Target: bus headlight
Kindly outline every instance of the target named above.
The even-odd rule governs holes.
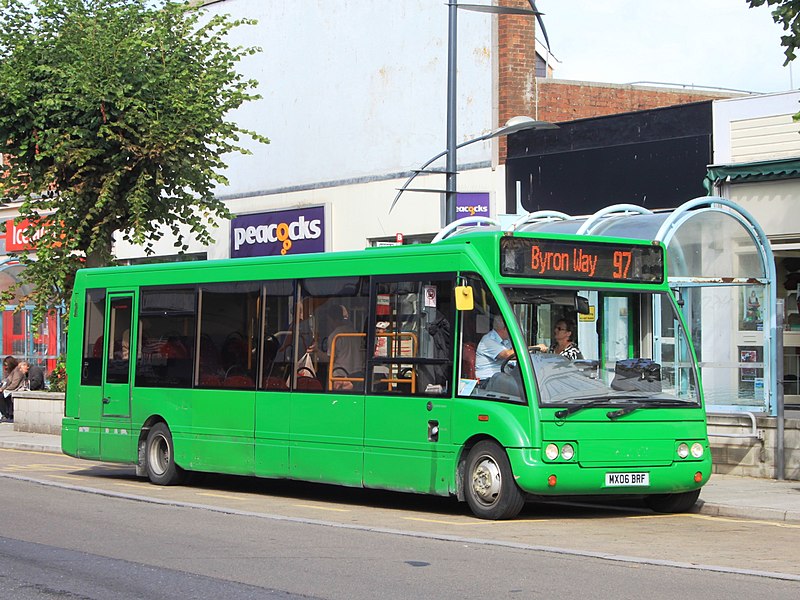
[[[680,458],[683,459],[687,458],[689,454],[689,446],[685,443],[680,443],[677,449],[677,453]]]
[[[558,448],[556,444],[551,443],[546,446],[545,451],[545,455],[550,461],[557,459],[559,452]]]
[[[561,458],[568,461],[574,457],[574,447],[570,444],[564,444],[561,450]]]
[[[691,454],[696,460],[702,457],[704,453],[704,449],[701,443],[694,442],[691,447]]]

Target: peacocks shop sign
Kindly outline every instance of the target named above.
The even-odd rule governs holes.
[[[232,258],[243,257],[266,256],[325,252],[325,218],[323,206],[243,215],[233,218],[231,225],[230,254]]]

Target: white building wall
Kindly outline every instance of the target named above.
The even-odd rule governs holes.
[[[246,104],[231,116],[243,127],[271,138],[267,146],[245,139],[241,140],[254,154],[227,156],[229,185],[216,190],[236,215],[314,205],[327,206],[326,250],[363,249],[369,238],[436,231],[441,227],[441,195],[405,192],[392,213],[388,210],[406,175],[446,148],[447,6],[437,0],[349,0],[343,3],[318,0],[227,0],[205,3],[207,12],[259,20],[257,25],[237,27],[230,39],[232,44],[261,47],[263,51],[242,61],[239,71],[257,81],[261,99]],[[495,17],[480,13],[458,11],[458,143],[472,139],[496,128]],[[492,214],[505,205],[504,169],[491,167],[496,140],[469,145],[458,152],[458,191],[492,193]],[[190,244],[191,252],[207,251],[210,259],[229,257],[229,223],[222,223],[211,248]],[[417,177],[412,187],[443,189],[444,176]],[[141,249],[119,242],[115,250],[120,259],[142,256]],[[172,237],[167,235],[156,246],[156,254],[175,254]],[[431,167],[444,168],[444,158]]]
[[[448,10],[439,0],[349,0],[343,3],[318,0],[224,0],[205,3],[210,15],[226,13],[236,18],[257,19],[258,25],[237,27],[229,39],[234,45],[259,46],[263,51],[239,63],[243,76],[257,80],[261,99],[246,104],[230,116],[242,126],[271,138],[269,146],[242,139],[253,155],[228,155],[227,184],[216,192],[237,215],[313,205],[326,205],[326,250],[362,249],[370,238],[389,235],[434,232],[441,227],[441,195],[406,192],[390,215],[389,206],[408,173],[445,149]],[[458,11],[458,143],[472,139],[496,128],[495,20],[490,14]],[[504,204],[503,170],[492,168],[496,141],[476,143],[459,150],[458,190],[492,193],[492,215]],[[190,252],[207,251],[210,259],[229,256],[229,224],[223,223],[216,232],[217,242],[209,249],[191,243]],[[418,177],[412,187],[444,188],[444,176]],[[119,241],[115,250],[121,259],[142,256],[142,250]],[[156,246],[156,254],[174,254],[173,239],[168,234]],[[444,158],[431,167],[444,168]]]
[[[234,18],[257,19],[257,25],[234,28],[229,40],[233,45],[258,46],[263,50],[238,64],[244,77],[259,81],[255,91],[263,98],[247,103],[230,116],[241,125],[271,139],[267,146],[242,137],[242,144],[252,151],[251,155],[231,154],[226,159],[229,184],[216,191],[234,213],[241,214],[325,204],[327,250],[362,249],[370,237],[438,231],[441,226],[440,194],[405,193],[391,214],[388,209],[407,173],[445,149],[448,7],[439,0],[357,0],[224,0],[205,3],[209,15],[229,14]],[[494,17],[480,13],[458,11],[458,143],[472,139],[496,128]],[[493,192],[493,200],[504,206],[503,171],[490,168],[495,142],[481,142],[466,147],[458,152],[459,191]],[[207,252],[210,259],[229,257],[229,223],[225,222],[216,231],[216,243],[210,248],[191,242],[189,252]],[[118,241],[115,251],[119,259],[142,257],[143,249]],[[168,232],[154,247],[157,255],[175,255],[174,238]],[[413,187],[444,188],[444,176],[416,178]],[[444,168],[444,158],[431,167]]]
[[[793,157],[800,155],[800,137],[794,127],[795,135],[778,137],[791,127],[791,116],[800,111],[800,90],[782,93],[748,96],[716,101],[712,104],[713,124],[713,164],[726,164]]]

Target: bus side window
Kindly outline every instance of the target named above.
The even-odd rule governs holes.
[[[102,289],[91,289],[86,292],[84,311],[84,333],[83,337],[84,343],[81,373],[81,385],[90,385],[97,386],[101,385],[102,369],[104,324],[105,320],[105,308],[106,292]]]
[[[136,386],[143,387],[190,388],[192,383],[196,329],[196,291],[194,287],[172,288],[159,286],[141,289],[139,312],[139,329],[142,343],[137,347]]]
[[[293,367],[294,389],[298,390],[349,393],[364,391],[365,356],[369,281],[367,277],[339,277],[302,280],[301,301],[304,312],[299,328],[302,344],[310,331],[312,343],[307,347],[308,355],[301,355],[298,347],[297,362]]]
[[[371,389],[373,393],[392,393],[416,395],[443,395],[449,393],[452,379],[453,326],[454,306],[453,278],[440,278],[421,277],[415,280],[399,281],[378,281],[375,285],[373,300],[376,319],[374,324],[375,338],[370,358],[371,368]]]
[[[290,280],[264,281],[263,288],[264,311],[263,315],[260,389],[285,391],[289,389],[291,370],[294,358],[295,345],[302,355],[311,341],[311,336],[304,318],[302,304],[295,305],[295,282]],[[295,329],[298,324],[301,328],[298,334],[298,342],[295,341]]]
[[[258,282],[230,282],[232,283],[206,284],[200,286],[200,350],[196,377],[198,387],[218,387],[240,389],[254,389],[257,367],[259,324],[259,314],[261,287]]]
[[[458,395],[487,398],[516,402],[523,402],[526,397],[514,355],[506,356],[511,347],[507,331],[508,324],[502,317],[496,302],[482,280],[476,276],[472,276],[467,279],[467,284],[473,288],[474,305],[472,310],[461,311],[460,362]]]

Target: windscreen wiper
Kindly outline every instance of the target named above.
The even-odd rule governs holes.
[[[640,408],[665,407],[676,406],[689,406],[691,403],[679,400],[671,400],[663,399],[661,400],[650,400],[646,402],[638,402],[630,404],[620,409],[608,412],[607,417],[612,420],[615,420],[623,416],[631,413]]]
[[[600,406],[609,402],[609,398],[597,398],[597,399],[584,403],[571,406],[565,409],[558,410],[554,414],[556,418],[562,419],[585,408]]]

